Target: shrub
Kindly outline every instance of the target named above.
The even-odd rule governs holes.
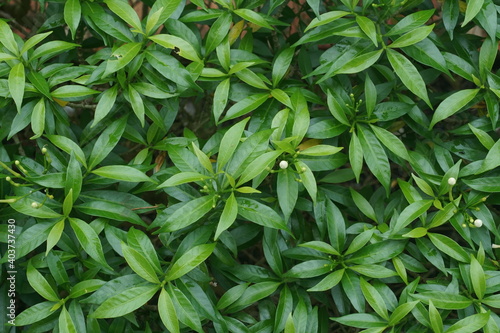
[[[500,332],[500,275],[495,242],[499,244],[500,143],[498,136],[500,85],[498,62],[498,7],[493,0],[318,1],[190,0],[144,0],[133,7],[121,0],[38,0],[38,10],[27,11],[22,25],[18,15],[0,21],[1,195],[2,307],[16,308],[0,319],[1,326],[13,324],[30,332],[332,332]]]

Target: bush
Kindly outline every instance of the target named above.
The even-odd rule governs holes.
[[[38,10],[27,11],[22,22],[14,17],[0,21],[1,199],[2,302],[9,310],[0,322],[1,326],[14,324],[30,332],[360,332],[500,332],[500,275],[498,262],[500,185],[500,144],[498,129],[500,82],[498,62],[498,7],[493,0],[318,1],[194,0],[144,0],[133,7],[121,0],[39,0]]]

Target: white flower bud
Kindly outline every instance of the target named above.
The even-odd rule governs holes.
[[[40,206],[38,202],[32,202],[31,205],[32,208],[39,208]]]
[[[46,154],[47,152],[47,148],[43,147],[41,150],[42,154]]]
[[[482,226],[483,225],[483,221],[480,219],[476,219],[474,222],[474,226],[478,228]]]
[[[282,169],[284,169],[288,168],[288,162],[284,160],[283,160],[279,163],[279,167]]]
[[[451,176],[448,180],[448,183],[450,186],[454,186],[456,183],[456,179],[452,177]]]
[[[495,249],[496,249],[500,248],[500,245],[496,244],[492,244],[492,248]]]

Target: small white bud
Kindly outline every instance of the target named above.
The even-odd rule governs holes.
[[[32,208],[39,208],[40,207],[39,203],[36,202],[32,202],[31,205]]]
[[[279,163],[279,167],[282,169],[284,169],[288,168],[288,162],[284,160],[283,160]]]
[[[474,226],[478,228],[482,226],[483,225],[483,221],[480,219],[476,219],[474,222]]]
[[[496,244],[492,244],[492,248],[495,249],[496,249],[500,248],[500,245]]]
[[[456,179],[452,177],[451,176],[448,180],[448,183],[450,186],[454,186],[456,183]]]

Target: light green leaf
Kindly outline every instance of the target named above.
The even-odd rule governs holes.
[[[113,165],[109,166],[105,166],[94,170],[91,172],[102,177],[112,179],[123,181],[134,182],[153,182],[150,178],[142,172],[133,167],[129,166],[121,165]]]
[[[224,135],[221,141],[217,163],[217,171],[220,171],[226,164],[232,156],[234,152],[240,141],[244,129],[250,118],[246,118],[232,126]]]
[[[467,253],[460,245],[450,238],[444,235],[439,234],[435,233],[428,233],[428,236],[432,243],[441,251],[458,261],[468,263],[470,259]]]
[[[129,85],[128,88],[128,96],[133,110],[140,122],[142,127],[144,127],[145,121],[145,110],[144,103],[141,96],[138,91],[133,88],[133,87]]]
[[[209,179],[212,177],[195,172],[182,172],[174,175],[158,186],[158,188],[162,188],[167,187],[176,186],[187,183],[192,182],[202,181],[203,180]]]
[[[412,309],[420,302],[418,301],[414,301],[412,302],[404,303],[400,305],[394,310],[389,319],[388,326],[393,326],[397,324],[402,321],[402,320],[408,313],[412,311]]]
[[[152,283],[160,284],[160,281],[156,273],[154,268],[144,256],[140,253],[123,242],[121,242],[121,247],[123,255],[128,264],[132,270],[144,279]]]
[[[0,20],[0,43],[11,52],[15,55],[17,56],[19,53],[18,46],[15,40],[14,35],[8,24],[3,20]]]
[[[366,216],[372,220],[376,222],[377,222],[377,218],[374,210],[370,203],[363,196],[353,189],[349,188],[350,193],[356,207]]]
[[[224,39],[227,35],[232,22],[232,18],[229,12],[224,11],[215,22],[211,26],[206,38],[206,43],[205,47],[206,51],[206,56],[208,56],[212,51],[216,49],[217,46],[221,44]]]
[[[360,274],[368,277],[377,278],[386,278],[390,277],[397,276],[396,272],[390,269],[380,265],[372,264],[364,265],[363,264],[359,265],[349,266],[349,270],[350,269]]]
[[[306,32],[309,30],[319,26],[325,25],[338,19],[344,16],[349,14],[349,12],[343,11],[329,11],[329,12],[322,14],[319,16],[313,19],[306,28],[305,31]]]
[[[121,117],[109,125],[99,137],[95,143],[90,156],[89,160],[88,169],[91,170],[101,162],[113,149],[120,139],[125,129],[127,122],[127,117]]]
[[[96,107],[96,110],[94,115],[94,119],[92,123],[91,128],[98,124],[101,120],[105,118],[111,110],[115,103],[118,92],[118,85],[115,85],[103,92]]]
[[[166,290],[162,287],[158,300],[158,311],[161,319],[166,328],[172,333],[176,333],[180,332],[178,317],[174,305],[170,296]]]
[[[246,20],[259,26],[273,30],[275,30],[273,28],[260,13],[255,12],[249,9],[244,8],[240,8],[233,11],[235,14]]]
[[[364,16],[361,16],[357,15],[356,17],[356,21],[361,29],[368,37],[373,43],[376,46],[378,46],[376,28],[374,22],[370,19]]]
[[[237,197],[238,207],[238,214],[242,216],[243,218],[265,227],[277,229],[281,229],[287,231],[289,230],[286,224],[283,220],[273,209],[266,205],[262,204],[257,201],[247,198]]]
[[[31,262],[29,260],[27,270],[27,278],[29,283],[34,290],[39,294],[46,299],[50,301],[57,302],[59,301],[59,297],[56,292],[43,276],[40,272],[33,267]]]
[[[11,69],[9,73],[8,80],[9,91],[16,105],[18,113],[20,112],[23,100],[24,93],[25,89],[25,69],[23,64],[20,61],[18,64],[14,65]],[[1,19],[0,22],[4,22]]]
[[[210,174],[214,174],[214,169],[213,171],[212,163],[209,158],[204,152],[199,149],[197,145],[193,142],[192,143],[192,147],[197,158],[200,163]]]
[[[128,288],[113,296],[102,303],[90,316],[94,318],[114,318],[123,316],[139,308],[151,299],[156,293],[161,286],[156,285],[150,285],[146,286],[141,286]]]
[[[272,77],[273,87],[277,87],[279,83],[287,73],[288,69],[293,58],[294,53],[296,48],[287,48],[282,50],[275,59],[273,64],[272,71]]]
[[[429,129],[432,129],[434,125],[438,122],[443,120],[458,112],[476,96],[480,90],[478,89],[465,89],[457,92],[447,97],[438,107],[435,111],[429,127]]]
[[[407,150],[405,146],[395,135],[388,131],[378,126],[370,125],[371,128],[376,136],[384,146],[398,156],[408,161],[410,158],[408,154]]]
[[[396,51],[391,49],[387,49],[387,55],[390,63],[398,77],[399,77],[405,86],[413,93],[422,99],[432,108],[432,106],[429,100],[425,83],[422,78],[419,72],[411,62],[404,56]]]
[[[278,173],[277,180],[277,189],[278,201],[286,222],[288,220],[295,207],[298,197],[298,183],[295,178],[296,178],[295,172],[288,168]]]
[[[299,150],[300,155],[315,156],[326,156],[335,154],[343,149],[343,147],[337,147],[328,145],[324,145],[320,144],[305,149],[300,151]]]
[[[221,233],[229,228],[234,222],[237,216],[238,212],[238,205],[233,191],[230,195],[226,201],[223,211],[220,217],[218,225],[215,233],[214,240],[217,240]]]
[[[360,276],[360,283],[361,289],[365,298],[370,305],[375,311],[377,314],[386,320],[389,320],[389,318],[386,305],[384,300],[378,291],[371,284],[367,282]]]
[[[500,140],[498,140],[491,148],[482,163],[480,168],[476,171],[476,175],[477,174],[483,173],[487,171],[492,170],[500,166]]]
[[[67,0],[64,6],[64,19],[66,23],[70,29],[72,34],[72,38],[74,41],[75,37],[76,31],[80,22],[81,14],[81,9],[80,0]]]
[[[391,231],[392,235],[397,233],[423,214],[432,206],[433,200],[420,200],[412,203],[403,210],[398,217]]]
[[[435,25],[436,24],[432,24],[428,26],[423,26],[410,31],[396,39],[396,40],[387,47],[391,48],[401,48],[415,44],[421,41],[427,37],[432,31]]]
[[[182,57],[189,60],[196,62],[202,62],[202,61],[197,52],[192,45],[185,40],[179,37],[173,35],[165,34],[159,34],[161,35],[150,36],[149,39],[158,44],[166,48],[174,50],[178,50],[178,54]]]
[[[45,43],[40,46],[34,50],[29,59],[31,61],[41,58],[42,62],[51,57],[69,50],[80,45],[72,43],[61,41],[51,41],[46,43]]]
[[[79,242],[87,254],[99,263],[105,267],[110,268],[106,261],[102,247],[102,245],[98,235],[92,227],[84,221],[80,219],[76,218],[70,218],[69,220],[72,228]]]
[[[253,94],[239,101],[228,109],[226,115],[220,122],[222,122],[242,116],[254,110],[264,103],[270,97],[268,93],[261,93],[257,94]]]
[[[314,203],[316,202],[317,192],[317,183],[315,178],[314,175],[311,170],[305,163],[301,161],[297,161],[295,165],[296,165],[296,168],[299,172],[299,176],[302,182],[302,183],[306,189]]]
[[[389,161],[385,152],[382,146],[375,135],[369,130],[362,126],[358,126],[358,131],[359,139],[363,152],[363,156],[368,167],[371,171],[384,187],[387,194],[390,190],[390,180],[391,178]]]
[[[139,32],[142,32],[142,28],[140,19],[135,11],[127,2],[119,0],[103,0],[112,12],[113,12],[128,24],[132,26],[136,30]]]
[[[270,164],[276,160],[276,158],[282,154],[282,151],[278,150],[279,151],[271,151],[263,154],[258,157],[247,165],[247,166],[243,171],[236,185],[238,187],[247,182],[253,179],[263,172]]]
[[[349,148],[349,160],[354,174],[356,178],[356,182],[359,183],[361,173],[363,164],[363,150],[360,142],[355,132],[353,132],[351,136]]]
[[[112,53],[111,58],[107,61],[106,68],[105,72],[103,76],[106,76],[119,70],[123,68],[127,65],[132,62],[132,61],[140,52],[142,47],[142,43],[128,43],[121,46]]]
[[[198,245],[193,247],[187,251],[172,264],[167,271],[165,276],[165,280],[170,281],[177,279],[183,276],[205,261],[212,253],[215,249],[216,243],[206,244]]]
[[[470,332],[474,332],[478,331],[485,326],[490,318],[490,312],[486,312],[484,313],[480,313],[471,315],[457,322],[447,329],[444,333],[457,333]]]
[[[474,19],[479,12],[483,6],[484,2],[484,0],[468,0],[466,9],[464,22],[463,22],[461,26],[463,27],[473,19]]]
[[[76,98],[80,99],[84,97],[99,93],[99,91],[94,90],[84,86],[78,85],[66,85],[60,87],[56,89],[51,93],[52,97],[60,99],[69,99]]]
[[[482,266],[477,259],[473,256],[471,256],[470,272],[470,276],[474,292],[477,298],[481,301],[485,295],[486,289],[486,278],[484,270]]]
[[[218,123],[220,117],[224,111],[227,104],[229,94],[230,82],[230,78],[227,78],[220,83],[217,87],[214,94],[213,109],[213,113],[216,123]]]
[[[59,326],[59,332],[64,333],[77,333],[77,330],[75,324],[72,319],[68,311],[67,311],[65,306],[63,305],[61,313],[60,313],[58,322]]]
[[[51,229],[49,235],[48,235],[46,244],[47,246],[45,256],[47,256],[49,252],[58,242],[59,241],[65,226],[65,219],[62,219],[54,225]]]
[[[31,126],[34,134],[30,139],[34,139],[38,138],[43,134],[45,127],[45,113],[46,109],[45,104],[45,99],[43,96],[37,103],[34,108],[31,117]]]
[[[71,156],[72,151],[74,153],[77,160],[85,167],[87,167],[85,156],[83,151],[78,144],[73,141],[69,138],[65,136],[59,135],[46,135],[47,138],[56,146]]]
[[[338,270],[337,270],[329,274],[318,283],[314,286],[308,289],[307,291],[309,292],[313,292],[324,291],[329,290],[339,284],[344,274],[345,269],[343,268]]]
[[[175,211],[163,224],[161,228],[154,233],[169,232],[181,229],[186,227],[196,222],[212,209],[214,204],[214,199],[212,195],[207,195],[190,201],[186,204],[180,208]]]

